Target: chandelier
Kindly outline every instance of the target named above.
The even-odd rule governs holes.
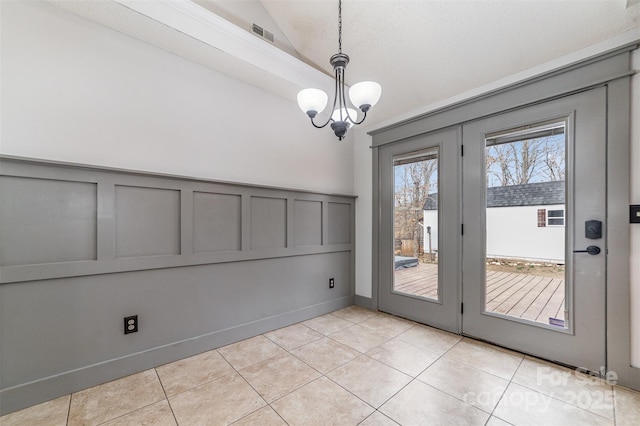
[[[324,124],[318,125],[314,120],[318,113],[323,111],[327,105],[328,97],[324,91],[312,88],[301,90],[298,94],[297,99],[299,107],[308,115],[314,127],[319,128],[325,128],[330,122],[332,129],[339,140],[343,139],[351,125],[359,125],[366,119],[367,113],[380,99],[382,89],[379,83],[371,81],[365,81],[354,84],[349,90],[349,96],[351,103],[359,109],[364,114],[358,122],[358,114],[356,110],[349,107],[346,101],[344,76],[346,67],[349,62],[349,56],[342,53],[342,33],[341,0],[339,0],[338,9],[338,53],[331,56],[330,61],[334,71],[335,79],[335,88],[332,108],[333,112],[329,118]]]

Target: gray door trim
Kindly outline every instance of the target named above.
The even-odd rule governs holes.
[[[371,307],[377,310],[379,306],[379,281],[380,277],[378,265],[379,265],[379,229],[381,217],[380,210],[380,196],[379,153],[379,149],[375,148],[372,151],[373,166],[372,169],[373,180],[372,209],[373,214],[372,225],[372,282]]]
[[[451,105],[369,132],[373,137],[373,147],[391,143],[420,134],[507,111],[517,107],[543,101],[573,93],[629,75],[634,72],[630,69],[630,53],[639,46],[636,42],[619,49],[614,50],[551,72],[546,73]]]
[[[630,241],[628,215],[630,200],[630,170],[629,163],[630,141],[630,116],[629,111],[631,87],[629,78],[615,80],[607,86],[608,114],[607,176],[608,180],[607,191],[608,238],[607,255],[607,362],[609,371],[616,373],[618,383],[640,391],[640,368],[631,367],[630,355],[631,351],[630,344]]]

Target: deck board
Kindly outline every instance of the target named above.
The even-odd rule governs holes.
[[[394,290],[400,292],[437,300],[438,298],[437,290],[438,282],[438,264],[421,264],[417,266],[409,268],[402,268],[395,271],[394,277]]]
[[[549,284],[549,280],[542,277],[536,277],[529,283],[527,290],[517,302],[511,306],[511,308],[505,314],[517,317],[521,317],[524,313],[531,305],[541,291]]]
[[[549,324],[549,318],[564,319],[565,301],[564,279],[539,276],[523,273],[516,273],[487,270],[487,295],[486,299],[487,311]],[[428,264],[420,263],[417,267],[397,269],[394,274],[394,291],[437,300],[438,282],[438,264]]]

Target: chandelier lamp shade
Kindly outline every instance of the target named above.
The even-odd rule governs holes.
[[[299,92],[297,98],[298,104],[302,111],[308,115],[314,127],[323,128],[330,124],[332,129],[340,141],[344,138],[348,129],[353,125],[361,124],[366,119],[367,113],[380,99],[382,90],[380,84],[372,81],[365,81],[357,83],[350,87],[348,93],[351,104],[359,109],[363,114],[362,118],[358,121],[358,112],[348,104],[345,94],[345,70],[349,60],[349,56],[342,53],[342,33],[341,0],[339,0],[338,11],[338,34],[339,46],[338,53],[330,57],[330,63],[334,69],[335,88],[331,110],[334,111],[324,124],[319,124],[314,121],[318,114],[326,108],[328,101],[328,96],[324,91],[313,88],[304,89]]]

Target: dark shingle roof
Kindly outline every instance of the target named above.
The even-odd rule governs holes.
[[[529,206],[534,205],[552,205],[565,203],[565,181],[553,181],[510,186],[492,187],[487,189],[487,207]],[[424,210],[436,210],[438,207],[438,193],[430,194],[424,206]]]
[[[423,210],[437,210],[438,208],[438,193],[432,193],[434,194],[429,194],[427,199],[423,208]]]

